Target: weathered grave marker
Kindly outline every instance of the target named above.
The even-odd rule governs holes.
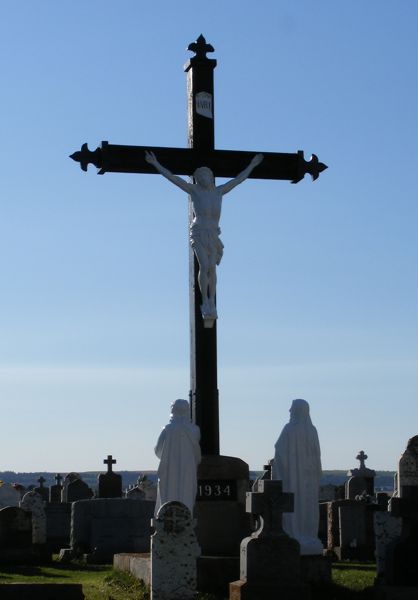
[[[151,521],[155,531],[151,538],[151,600],[195,600],[197,579],[196,562],[200,552],[194,529],[195,523],[188,508],[180,502],[167,502],[161,506],[156,517]]]

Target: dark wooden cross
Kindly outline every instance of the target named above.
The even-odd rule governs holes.
[[[37,481],[39,482],[41,490],[44,486],[42,485],[45,483],[46,479],[41,476],[40,477]]]
[[[103,461],[103,463],[107,465],[108,471],[106,472],[111,473],[112,473],[112,465],[117,463],[116,459],[113,459],[112,455],[108,455],[106,460],[105,458]]]
[[[55,478],[56,484],[56,485],[61,486],[61,482],[63,478],[62,477],[60,474],[56,474]]]
[[[161,164],[175,174],[191,176],[199,166],[208,166],[216,177],[232,178],[242,171],[258,151],[235,151],[215,149],[214,128],[214,71],[217,61],[206,56],[215,49],[201,36],[187,48],[195,54],[186,64],[184,69],[188,78],[188,148],[175,148],[144,146],[113,145],[105,141],[94,151],[90,151],[86,143],[82,145],[81,150],[72,154],[71,158],[80,163],[81,168],[86,171],[89,163],[95,165],[100,175],[107,172],[156,174],[156,169],[145,160],[145,150],[153,151]],[[219,455],[219,395],[217,385],[217,340],[216,321],[212,328],[205,328],[200,309],[202,302],[198,281],[198,261],[190,247],[190,281],[191,381],[190,400],[193,421],[201,428],[201,453],[208,455]],[[326,167],[314,154],[309,161],[305,161],[303,150],[295,153],[262,152],[264,159],[250,174],[250,178],[284,180],[298,183],[308,172],[315,181]]]

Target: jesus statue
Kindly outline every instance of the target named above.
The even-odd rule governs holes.
[[[213,321],[217,316],[215,301],[216,291],[216,266],[220,264],[223,253],[223,244],[219,237],[220,231],[219,225],[222,201],[223,196],[249,177],[254,168],[262,162],[263,158],[262,154],[255,155],[247,167],[234,178],[224,184],[216,186],[214,175],[210,168],[204,166],[197,168],[193,174],[195,183],[190,183],[172,173],[159,163],[154,153],[146,150],[145,157],[147,162],[155,167],[158,172],[189,195],[191,199],[193,214],[190,226],[190,243],[196,256],[199,266],[198,282],[202,297],[201,311],[204,321]]]

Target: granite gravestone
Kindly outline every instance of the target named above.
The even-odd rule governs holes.
[[[39,557],[33,552],[32,537],[32,514],[19,507],[7,507],[0,510],[0,563],[32,563]]]
[[[64,486],[63,493],[65,492],[65,502],[72,503],[80,500],[84,500],[91,499],[94,494],[90,487],[80,478],[69,482],[65,488]]]
[[[402,520],[401,532],[399,537],[386,545],[385,574],[384,580],[386,584],[407,587],[418,587],[418,436],[415,436],[408,441],[407,447],[399,462],[398,473],[398,497],[394,497],[390,500],[389,509],[391,516]]]
[[[88,561],[99,564],[112,562],[114,553],[133,553],[150,552],[151,519],[154,513],[155,502],[145,500],[118,498],[112,499],[98,499],[78,501],[72,504],[71,531],[71,556],[85,556]]]
[[[195,523],[188,508],[180,502],[167,502],[161,506],[156,517],[152,521],[154,532],[151,538],[151,600],[195,600],[196,596],[197,569],[196,564],[197,558],[200,554],[200,548],[197,542],[195,531]]]
[[[345,495],[346,499],[353,500],[358,496],[365,493],[373,497],[374,493],[374,479],[376,474],[375,471],[366,467],[365,461],[368,457],[362,449],[357,455],[356,458],[361,463],[359,468],[350,469],[347,474],[350,477],[345,485]]]
[[[49,501],[49,489],[44,486],[44,484],[46,480],[43,476],[39,476],[41,477],[37,480],[40,486],[36,487],[35,487],[33,491],[37,493],[42,499],[42,500],[46,502]]]
[[[35,491],[30,491],[25,494],[20,504],[21,508],[31,513],[32,517],[32,544],[46,544],[46,516],[44,502],[40,494]]]
[[[122,498],[122,479],[121,475],[113,472],[112,465],[117,462],[111,455],[107,455],[107,459],[103,459],[103,463],[107,465],[107,472],[103,473],[98,476],[98,498]]]
[[[128,498],[135,499],[146,499],[146,494],[144,490],[140,488],[140,483],[142,478],[141,475],[138,479],[138,480],[136,485],[131,487],[126,490],[126,497]]]
[[[0,487],[0,509],[9,506],[18,506],[21,499],[21,495],[14,487],[9,484],[3,483]]]
[[[280,598],[284,600],[301,600],[309,597],[309,587],[301,582],[300,546],[298,542],[287,535],[284,531],[282,525],[282,513],[293,511],[293,494],[282,493],[282,482],[277,480],[259,480],[256,485],[258,490],[247,494],[247,512],[261,517],[259,529],[249,537],[245,538],[241,543],[240,580],[230,583],[230,600],[259,600],[263,598]]]
[[[54,478],[56,483],[55,484],[50,486],[49,491],[49,502],[52,503],[61,503],[61,501],[62,491],[63,487],[61,483],[63,478],[62,477],[59,473],[57,473]]]

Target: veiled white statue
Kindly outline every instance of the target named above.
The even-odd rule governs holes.
[[[193,215],[190,225],[190,243],[195,253],[199,264],[198,282],[202,297],[201,311],[204,321],[212,321],[217,318],[215,302],[216,288],[216,266],[220,264],[223,253],[223,244],[219,237],[220,231],[219,224],[221,212],[222,197],[246,179],[251,173],[254,168],[262,162],[263,158],[262,154],[255,155],[248,166],[238,176],[224,184],[216,186],[213,172],[207,167],[200,167],[192,174],[196,183],[189,183],[172,173],[160,164],[153,152],[148,151],[144,154],[147,162],[154,166],[156,170],[174,184],[190,195],[192,205]]]
[[[160,460],[158,471],[158,485],[155,512],[155,517],[161,505],[167,502],[178,501],[186,505],[192,513],[195,502],[197,489],[197,468],[201,460],[200,437],[200,428],[190,421],[190,408],[187,400],[179,399],[172,403],[170,421],[164,428],[159,437],[154,451]]]
[[[302,555],[322,554],[323,546],[318,537],[319,517],[319,488],[322,471],[320,453],[320,446],[317,431],[312,423],[309,412],[309,403],[302,399],[293,400],[290,410],[290,421],[283,429],[275,445],[275,454],[272,473],[272,478],[283,480],[283,491],[294,493],[294,512],[283,514],[283,527],[287,534],[299,542]]]

